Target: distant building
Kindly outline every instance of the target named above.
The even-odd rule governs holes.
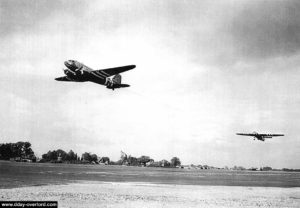
[[[241,166],[233,166],[235,167],[231,168],[231,170],[245,170],[247,169]]]
[[[57,158],[57,162],[61,163],[62,162],[62,158],[60,153],[59,156]]]
[[[207,165],[203,165],[203,167],[202,165],[203,169],[209,169],[211,168]]]
[[[111,162],[110,161],[109,157],[102,157],[98,158],[98,160],[99,164],[103,164],[107,165]]]
[[[252,167],[247,170],[256,171],[259,170],[257,169],[259,168]]]
[[[150,161],[146,163],[146,166],[151,166],[154,162],[153,158],[152,160],[151,158]]]
[[[273,169],[270,167],[264,167],[260,168],[260,171],[271,171]]]

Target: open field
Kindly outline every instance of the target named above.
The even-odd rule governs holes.
[[[214,170],[190,170],[182,169],[160,168],[152,168],[117,166],[91,165],[68,164],[32,163],[23,163],[0,161],[0,188],[9,188],[27,186],[32,186],[52,184],[66,184],[82,180],[87,181],[116,182],[137,182],[163,184],[188,185],[241,186],[274,187],[300,187],[300,172],[294,172],[270,171],[267,172],[255,171],[236,171]]]
[[[291,172],[252,172],[248,171],[192,170],[112,166],[88,165],[56,164],[23,163],[9,162],[0,162],[0,200],[51,200],[58,201],[60,207],[165,207],[296,207],[300,207],[300,173]]]

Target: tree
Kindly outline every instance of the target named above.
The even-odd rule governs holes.
[[[181,162],[179,158],[177,157],[173,157],[171,160],[171,165],[170,163],[171,167],[176,167],[181,165]]]
[[[146,163],[149,162],[151,161],[149,160],[151,160],[149,156],[141,156],[141,157],[137,159],[139,163],[145,166],[146,166]]]
[[[9,144],[12,150],[12,154],[11,157],[24,157],[23,148],[23,142],[18,142],[16,143],[11,143]]]
[[[22,141],[15,143],[10,143],[0,144],[0,159],[6,159],[19,157],[20,158],[24,158],[31,159],[35,158],[34,153],[31,148],[31,144],[28,142],[20,142]]]
[[[73,161],[77,160],[77,154],[76,154],[71,150],[67,153],[66,160],[69,161]]]
[[[44,154],[42,154],[42,158],[44,161],[48,161],[47,155],[48,157],[47,153]]]
[[[127,163],[127,158],[128,160],[127,155],[125,152],[121,151],[121,155],[120,160],[122,164]]]
[[[133,166],[138,166],[139,164],[138,159],[136,157],[132,157],[130,154],[127,160],[128,161],[128,165]]]
[[[267,166],[265,167],[261,167],[260,170],[263,171],[271,171],[272,169],[272,168]]]
[[[56,161],[57,160],[57,156],[58,156],[56,151],[55,150],[51,151],[49,149],[48,153],[42,155],[42,158],[46,161]]]
[[[98,162],[98,156],[95,154],[93,154],[86,152],[82,154],[82,158],[84,161],[91,162]]]
[[[91,161],[89,162],[96,162],[97,164],[98,160],[98,156],[96,154],[92,154],[91,157]]]
[[[81,157],[83,161],[84,160],[87,161],[91,161],[91,157],[90,153],[86,152],[84,153],[83,153]]]
[[[165,160],[160,161],[161,166],[164,167],[170,167],[170,162],[164,159]]]
[[[35,156],[33,150],[31,148],[31,143],[27,142],[25,142],[23,146],[23,153],[25,156],[26,157],[31,159],[36,157]]]
[[[8,160],[9,159],[12,157],[13,157],[13,155],[12,146],[9,144],[1,144],[0,149],[0,157],[1,155],[0,159]]]
[[[55,152],[57,153],[57,157],[60,157],[61,161],[65,161],[67,157],[67,153],[63,150],[59,149]]]

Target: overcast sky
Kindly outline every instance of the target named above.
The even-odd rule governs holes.
[[[206,164],[220,167],[238,165],[249,167],[271,166],[277,168],[300,168],[300,69],[300,2],[286,0],[252,1],[180,1],[168,0],[164,1],[118,0],[89,1],[1,0],[0,5],[0,65],[1,69],[0,82],[1,113],[0,126],[0,143],[22,141],[30,141],[37,156],[60,147],[66,151],[71,149],[80,154],[86,151],[95,153],[99,156],[108,156],[113,160],[119,159],[121,150],[134,156],[149,155],[155,160],[170,159],[174,156],[179,157],[184,164]],[[136,69],[122,74],[122,81],[132,87],[113,91],[93,83],[70,83],[54,81],[55,77],[63,76],[64,60],[75,59],[94,69],[133,64],[137,65]],[[249,137],[236,136],[236,132],[254,132],[266,133],[282,133],[286,135],[264,142],[254,141]]]

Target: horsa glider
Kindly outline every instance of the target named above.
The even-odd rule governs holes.
[[[79,82],[83,82],[90,81],[99,84],[104,85],[109,89],[111,89],[129,87],[130,85],[121,83],[121,77],[120,73],[130,70],[136,67],[135,65],[130,65],[104,69],[94,70],[83,64],[77,61],[73,60],[69,60],[64,62],[64,63],[67,68],[68,69],[63,69],[63,70],[66,75],[66,76],[55,78],[55,80],[60,81]]]
[[[254,141],[256,139],[261,141],[265,141],[266,138],[268,138],[268,139],[273,137],[284,136],[284,134],[262,134],[255,132],[251,133],[237,133],[237,135],[247,136],[251,136],[254,137]]]

